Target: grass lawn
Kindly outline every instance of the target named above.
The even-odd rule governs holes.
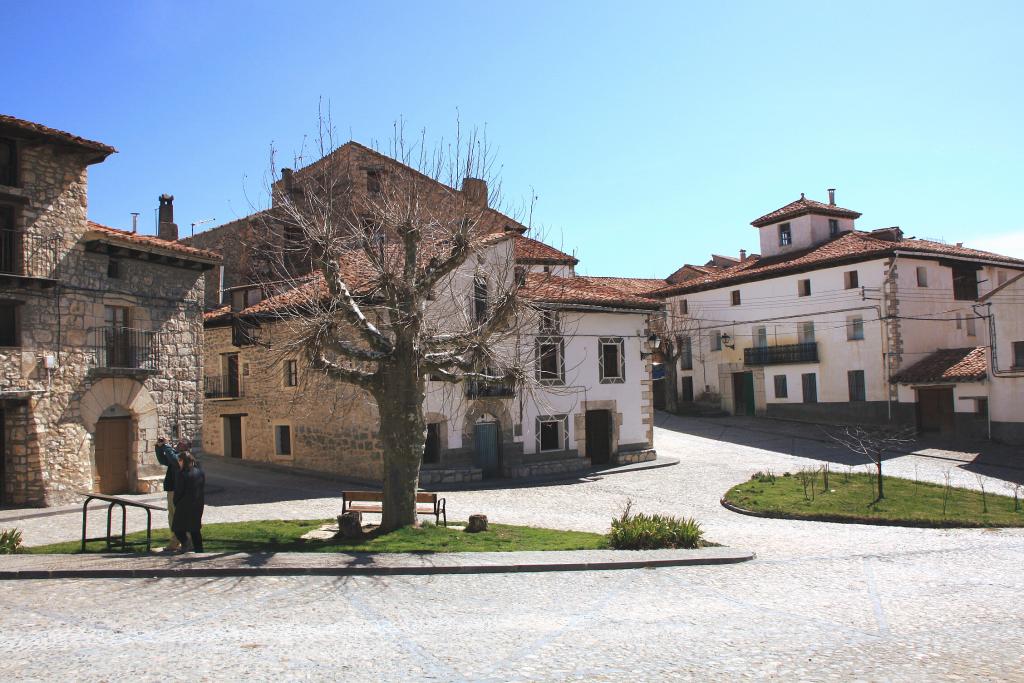
[[[203,526],[204,552],[421,552],[426,553],[447,552],[526,551],[599,549],[607,547],[606,537],[601,534],[496,524],[490,524],[488,531],[470,534],[459,529],[436,526],[403,529],[358,543],[337,540],[323,541],[304,541],[300,536],[332,520],[266,520],[250,522],[207,524]],[[27,553],[80,553],[80,541],[25,548]],[[162,547],[170,537],[167,528],[153,531],[153,547]],[[87,544],[87,552],[102,552],[105,546],[102,542]],[[129,533],[129,540],[145,540],[145,532]],[[143,546],[134,548],[136,552],[145,552]]]
[[[828,492],[824,490],[822,475],[818,474],[813,493],[808,489],[807,493],[798,475],[757,476],[730,489],[724,496],[725,501],[743,509],[765,513],[772,516],[795,518],[808,517],[829,517],[854,521],[877,522],[882,521],[941,526],[997,527],[1024,527],[1024,511],[1015,511],[1014,498],[986,492],[987,510],[980,491],[952,487],[946,491],[946,486],[892,477],[884,477],[885,499],[875,502],[875,479],[863,473],[844,473],[830,472]]]

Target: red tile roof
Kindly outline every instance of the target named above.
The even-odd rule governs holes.
[[[557,249],[537,240],[521,235],[516,235],[514,246],[516,261],[528,264],[549,265],[574,265],[578,264],[578,259]]]
[[[568,305],[582,305],[615,308],[629,308],[651,310],[660,309],[660,302],[647,298],[627,293],[623,291],[594,281],[586,277],[558,277],[542,273],[529,273],[520,292],[524,299],[538,303]]]
[[[45,126],[41,124],[17,118],[12,116],[0,114],[0,127],[16,129],[21,132],[45,137],[68,144],[103,153],[103,157],[116,152],[115,148],[106,144],[80,137],[67,132]]]
[[[878,238],[862,231],[850,231],[826,242],[804,250],[765,258],[749,258],[743,263],[652,292],[650,296],[665,297],[686,292],[702,291],[799,272],[803,272],[848,263],[884,257],[898,252],[935,256],[947,256],[994,261],[1013,267],[1024,268],[1024,260],[1013,258],[978,250],[919,239],[899,239],[895,241]]]
[[[668,284],[666,280],[654,278],[639,278],[596,276],[579,276],[578,279],[582,278],[595,284],[614,288],[631,295],[644,296],[653,291],[663,288]]]
[[[91,221],[87,221],[89,231],[86,235],[86,239],[98,239],[131,247],[157,251],[169,252],[176,257],[194,259],[212,263],[220,263],[222,259],[220,255],[214,252],[188,246],[179,242],[164,240],[155,236],[132,233],[107,226]]]
[[[972,382],[986,379],[987,372],[986,347],[973,347],[972,348],[940,349],[892,377],[892,383],[908,384],[942,382]]]
[[[805,198],[802,193],[800,199],[790,203],[755,220],[750,224],[756,227],[760,227],[798,217],[807,214],[812,214],[855,219],[861,216],[859,212]]]

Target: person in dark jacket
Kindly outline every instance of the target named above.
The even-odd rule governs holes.
[[[193,456],[189,453],[179,455],[180,466],[174,487],[175,513],[173,523],[174,534],[184,545],[187,535],[191,536],[191,549],[197,552],[203,552],[203,542],[201,532],[202,519],[205,503],[205,474]]]
[[[165,550],[169,552],[178,550],[181,546],[181,540],[173,533],[175,508],[174,493],[175,483],[179,469],[178,462],[178,455],[167,441],[166,437],[161,436],[157,439],[156,456],[159,463],[167,468],[163,484],[167,497],[168,527],[173,532]]]

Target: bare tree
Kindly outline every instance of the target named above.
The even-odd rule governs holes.
[[[518,295],[524,277],[515,270],[512,239],[521,226],[491,208],[500,194],[491,172],[494,163],[484,137],[474,132],[434,146],[427,146],[424,136],[411,145],[398,124],[386,157],[360,145],[335,146],[330,120],[322,117],[315,161],[272,184],[273,208],[261,214],[259,243],[264,245],[265,287],[273,292],[286,333],[277,343],[303,354],[310,367],[332,380],[363,389],[376,403],[383,460],[383,532],[416,523],[415,497],[426,437],[425,400],[429,382],[527,385],[533,374],[522,338],[524,329],[536,329],[536,313]],[[451,189],[464,179],[461,192]],[[272,161],[272,179],[278,176]]]
[[[659,315],[652,316],[651,322],[652,330],[658,337],[660,344],[659,349],[665,361],[665,408],[668,412],[677,413],[679,408],[679,370],[693,367],[694,342],[696,341],[696,352],[700,351],[699,323],[694,316],[675,311],[670,303],[668,310]]]
[[[885,453],[905,446],[915,441],[916,430],[912,427],[900,427],[865,425],[850,425],[825,431],[830,438],[853,453],[869,458],[877,470],[877,500],[884,499],[882,464]]]

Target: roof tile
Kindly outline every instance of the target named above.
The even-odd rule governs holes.
[[[890,382],[904,384],[943,382],[971,382],[983,380],[987,375],[986,347],[970,347],[972,348],[940,349],[892,377]]]

